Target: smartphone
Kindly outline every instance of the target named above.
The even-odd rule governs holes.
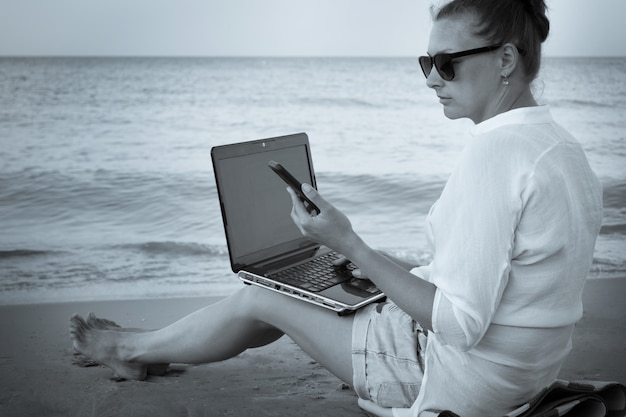
[[[314,203],[303,194],[301,190],[302,184],[287,170],[280,164],[274,161],[269,161],[268,166],[284,180],[297,195],[302,202],[309,213],[314,213],[319,214],[320,210]]]

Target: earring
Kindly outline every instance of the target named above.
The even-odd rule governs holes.
[[[508,76],[507,75],[503,75],[503,79],[502,84],[506,86],[508,86],[510,83],[508,79]]]

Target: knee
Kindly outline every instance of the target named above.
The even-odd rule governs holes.
[[[298,316],[305,314],[304,309],[316,308],[311,305],[265,288],[254,285],[247,285],[238,292],[238,298],[237,303],[239,307],[239,312],[243,315],[268,324],[275,327],[282,328],[280,324],[285,322],[297,312]]]
[[[247,285],[236,293],[239,299],[239,306],[242,312],[255,317],[261,317],[261,313],[283,302],[284,297],[270,290],[254,285]]]
[[[282,332],[273,317],[274,313],[280,310],[286,301],[289,302],[285,296],[264,288],[253,285],[247,285],[237,292],[236,311],[233,316],[242,318],[246,320],[253,320],[258,325],[260,329],[276,331],[281,333],[273,339],[281,336]]]

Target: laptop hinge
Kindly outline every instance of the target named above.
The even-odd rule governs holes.
[[[254,269],[265,271],[274,271],[301,261],[307,260],[315,255],[319,250],[321,246],[319,245],[315,245],[283,255],[277,256],[262,262],[257,263],[253,265]]]

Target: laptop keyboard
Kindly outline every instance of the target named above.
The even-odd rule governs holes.
[[[357,267],[353,264],[349,263],[339,266],[333,265],[333,261],[337,259],[337,255],[334,251],[327,254],[302,264],[287,269],[279,272],[266,275],[270,278],[312,292],[318,292],[352,278],[351,272]]]

